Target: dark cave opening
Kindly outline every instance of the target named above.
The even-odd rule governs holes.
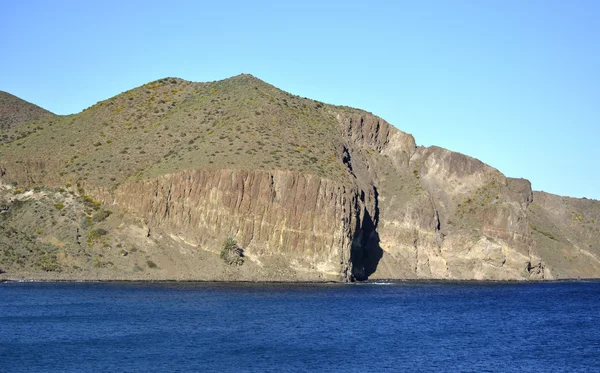
[[[357,218],[357,224],[352,244],[350,259],[352,266],[351,281],[366,281],[376,270],[379,262],[383,255],[383,251],[380,245],[380,240],[377,230],[377,226],[379,217],[378,200],[378,195],[377,190],[374,186],[375,207],[374,216],[373,218],[368,210],[364,208],[364,215],[362,219]],[[364,200],[364,194],[361,194],[361,200]]]

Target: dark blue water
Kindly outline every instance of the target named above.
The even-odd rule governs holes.
[[[434,283],[379,285],[258,285],[78,283],[0,283],[0,372],[293,372],[304,371],[337,372],[431,371],[452,372],[600,372],[600,282],[501,284],[444,284]]]

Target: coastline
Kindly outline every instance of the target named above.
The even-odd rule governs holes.
[[[82,279],[48,278],[26,278],[4,277],[0,276],[0,283],[82,283],[113,284],[117,283],[128,284],[213,284],[218,285],[225,284],[288,285],[387,285],[410,284],[446,284],[451,285],[466,284],[533,284],[550,283],[587,282],[600,282],[600,278],[570,278],[539,280],[514,280],[512,279],[500,280],[455,279],[381,279],[351,282],[327,280],[322,281],[300,280],[215,280],[189,279],[141,279],[127,278],[105,279],[94,279],[90,278]]]

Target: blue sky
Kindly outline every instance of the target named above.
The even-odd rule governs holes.
[[[0,88],[59,114],[75,113],[113,95],[155,79],[170,76],[196,81],[212,81],[247,72],[291,93],[331,103],[358,107],[375,113],[402,130],[414,134],[418,145],[437,145],[476,157],[500,170],[508,176],[529,178],[534,189],[577,197],[600,198],[600,1],[493,1],[268,1],[168,1],[12,1],[0,1]]]

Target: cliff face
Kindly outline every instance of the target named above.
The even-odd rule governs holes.
[[[417,148],[412,137],[394,128],[378,117],[368,116],[341,118],[342,133],[346,135],[353,173],[361,180],[374,187],[378,194],[377,245],[381,253],[377,268],[370,278],[532,279],[541,279],[544,275],[540,258],[532,252],[533,243],[526,211],[533,198],[529,181],[508,179],[498,171],[475,159],[437,147]]]
[[[28,193],[17,189],[45,185],[57,190],[47,210],[64,202],[71,209],[78,205],[76,217],[64,226],[58,258],[72,258],[51,266],[69,278],[86,277],[76,267],[101,278],[174,278],[216,280],[288,280],[453,279],[534,280],[600,276],[600,207],[597,201],[571,199],[533,191],[528,180],[508,178],[495,169],[471,157],[437,147],[417,147],[414,138],[374,115],[359,110],[332,106],[292,96],[245,75],[222,82],[199,84],[173,79],[160,80],[101,103],[76,116],[22,127],[32,133],[12,132],[19,139],[0,146],[0,182],[4,183],[4,221],[13,223],[30,213],[12,214],[15,194],[20,202],[29,200]],[[224,264],[219,255],[226,237],[236,238],[246,261],[238,268]],[[0,263],[0,269],[19,274],[21,261],[8,240],[0,241],[10,265]],[[36,252],[44,253],[58,239],[43,235]],[[154,119],[138,109],[143,105],[153,108]],[[107,220],[96,220],[106,209],[114,213]],[[83,235],[88,245],[68,240]],[[76,234],[68,233],[80,219]],[[27,235],[27,246],[36,243]],[[58,137],[49,142],[44,134]]]
[[[131,210],[142,216],[148,225],[169,232],[187,242],[218,254],[221,249],[221,244],[226,237],[235,237],[244,250],[244,255],[260,266],[265,257],[278,256],[296,271],[320,273],[330,277],[348,276],[351,272],[350,251],[355,227],[360,225],[367,207],[360,198],[360,192],[356,187],[346,186],[314,176],[285,171],[246,171],[226,170],[196,170],[161,176],[157,179],[130,183],[115,191],[114,203]]]

